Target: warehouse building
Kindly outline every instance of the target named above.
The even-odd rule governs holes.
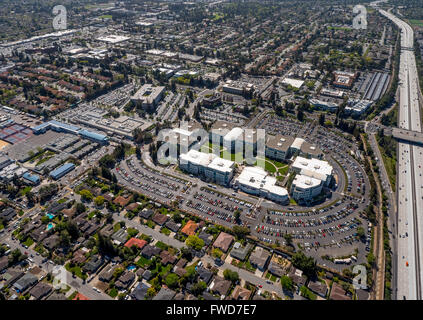
[[[31,185],[38,185],[41,181],[40,177],[39,176],[34,174],[30,174],[29,172],[25,172],[22,176],[23,180],[27,183]]]
[[[51,121],[41,124],[32,128],[34,134],[40,134],[44,133],[50,129],[59,132],[64,132],[79,135],[84,138],[86,138],[105,145],[108,141],[108,137],[102,134],[89,131],[73,125],[71,125],[54,120]]]
[[[58,180],[59,179],[71,171],[75,169],[75,165],[72,163],[67,163],[63,165],[51,172],[50,171],[50,175],[54,180]]]

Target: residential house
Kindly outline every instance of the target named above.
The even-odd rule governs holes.
[[[257,246],[251,254],[249,260],[252,266],[258,269],[263,272],[265,271],[268,262],[270,257],[270,252],[261,247]]]
[[[209,283],[213,276],[213,272],[201,266],[197,268],[197,272],[200,280],[205,282],[206,284],[210,284]]]
[[[154,213],[154,211],[150,209],[144,208],[139,214],[139,216],[145,219],[150,219],[150,218]]]
[[[231,286],[231,282],[229,280],[225,280],[225,279],[218,276],[216,276],[213,280],[210,286],[210,290],[215,293],[217,293],[221,296],[226,296]]]
[[[233,291],[231,297],[236,300],[249,300],[250,297],[252,292],[249,290],[240,286],[241,285],[237,285]]]
[[[333,282],[331,290],[329,299],[332,300],[352,300],[351,296],[342,288],[342,286],[335,282]]]
[[[129,271],[125,271],[118,279],[115,283],[115,287],[120,290],[125,290],[133,283],[135,279],[135,275],[133,272]]]
[[[322,282],[318,281],[309,281],[308,286],[309,289],[318,295],[324,298],[325,298],[328,292],[328,289],[326,283]]]
[[[172,300],[173,298],[176,294],[176,292],[170,289],[162,287],[160,291],[157,294],[152,300]]]
[[[181,232],[189,236],[190,235],[195,235],[196,231],[198,228],[198,224],[191,220],[189,220],[181,230]]]
[[[29,291],[30,295],[34,297],[35,299],[39,300],[45,297],[46,296],[53,290],[52,286],[44,282],[39,282],[38,284]]]
[[[135,289],[134,289],[130,295],[133,300],[145,300],[146,294],[147,296],[147,291],[150,287],[150,285],[142,282],[139,282]]]
[[[38,278],[32,274],[33,273],[28,272],[14,283],[13,286],[17,291],[22,293],[23,292],[31,286],[33,286],[38,280]]]
[[[168,252],[168,251],[165,250],[160,253],[161,263],[164,265],[170,264],[174,264],[176,262],[177,258],[173,255]]]
[[[147,246],[147,241],[142,239],[135,238],[133,237],[126,242],[124,246],[128,248],[132,248],[130,247],[135,246],[140,249],[143,249],[146,244]]]
[[[221,232],[214,242],[213,246],[220,249],[224,252],[227,252],[229,248],[234,240],[234,237],[224,232]]]
[[[149,244],[147,244],[143,249],[141,252],[142,256],[143,256],[148,259],[150,259],[154,256],[156,256],[160,254],[161,250],[160,248],[153,246]]]
[[[170,230],[176,233],[180,228],[180,224],[176,224],[174,221],[170,220],[166,222],[165,227]]]
[[[90,260],[83,266],[83,270],[88,273],[91,274],[95,273],[103,263],[104,262],[103,258],[99,255],[93,255]]]
[[[163,226],[168,219],[168,217],[162,214],[158,213],[157,213],[153,216],[152,220],[156,223],[161,226]]]
[[[230,256],[241,261],[244,261],[252,248],[253,247],[252,244],[247,244],[247,245],[243,247],[239,242],[236,242],[233,247],[233,248],[230,253]]]

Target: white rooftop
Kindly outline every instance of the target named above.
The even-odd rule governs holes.
[[[286,189],[275,185],[276,183],[276,178],[269,176],[265,170],[260,167],[245,167],[241,173],[236,180],[239,183],[254,189],[262,189],[267,191],[271,193],[283,196],[284,195],[289,195]]]
[[[302,157],[298,156],[292,165],[292,167],[299,170],[301,175],[303,175],[314,178],[322,180],[326,180],[328,176],[332,175],[333,167],[326,161],[321,160],[313,158],[309,159]]]
[[[215,158],[214,158],[208,166],[209,169],[212,169],[216,171],[223,172],[232,172],[234,165],[234,163],[236,162],[225,159],[217,157]]]
[[[207,167],[213,160],[213,159],[217,156],[211,153],[205,153],[197,151],[193,149],[192,149],[187,153],[181,154],[180,156],[180,160],[182,161],[186,161],[200,166]]]
[[[108,35],[110,36],[101,37],[97,38],[97,40],[110,43],[117,43],[125,41],[130,39],[130,37],[115,35]]]
[[[224,137],[224,141],[229,141],[231,142],[236,140],[241,137],[244,131],[242,128],[236,127],[235,127],[227,133]]]
[[[304,139],[300,138],[295,138],[294,142],[292,143],[291,148],[294,148],[300,150],[302,145],[305,141]]]
[[[305,175],[299,174],[300,175],[296,175],[294,180],[293,183],[295,186],[305,190],[306,189],[310,189],[319,186],[322,182],[322,180],[311,177]]]
[[[303,80],[292,79],[290,78],[285,78],[282,82],[282,83],[288,85],[292,85],[290,86],[300,89],[304,82]]]

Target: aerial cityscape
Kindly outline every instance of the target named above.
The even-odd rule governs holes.
[[[232,304],[241,300],[251,301],[238,314],[253,315],[258,300],[423,300],[423,95],[423,2],[419,0],[360,1],[356,0],[115,0],[4,0],[0,9],[0,300],[172,300],[167,315],[183,314],[200,317],[200,309],[177,310],[179,300],[204,300]]]

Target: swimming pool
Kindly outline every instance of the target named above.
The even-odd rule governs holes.
[[[128,271],[132,271],[132,270],[136,269],[136,266],[132,265],[128,266],[127,269]]]
[[[46,213],[46,216],[50,218],[48,219],[53,219],[55,216],[54,215],[50,213]]]
[[[49,223],[47,226],[47,231],[48,231],[54,227],[54,224],[53,223]]]

